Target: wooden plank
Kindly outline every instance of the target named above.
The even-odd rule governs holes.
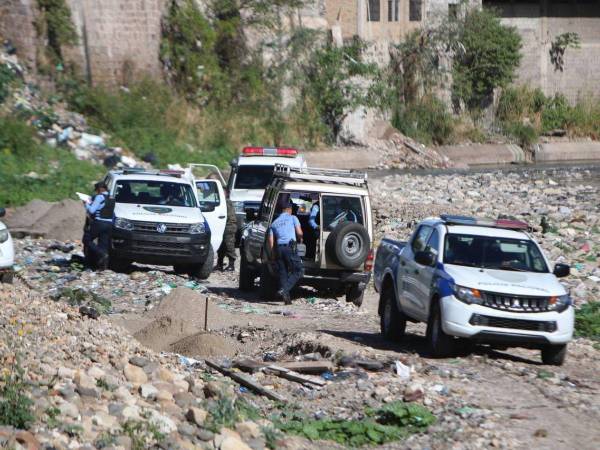
[[[229,369],[223,367],[216,363],[208,359],[204,362],[210,367],[229,377],[241,385],[246,387],[259,394],[276,401],[287,402],[287,399],[283,396],[262,386],[252,377],[248,375],[235,372]]]
[[[312,374],[321,374],[325,372],[332,371],[334,370],[334,364],[330,361],[324,360],[322,361],[305,361],[279,362],[277,366],[281,367],[301,373]]]
[[[265,367],[265,371],[272,373],[286,379],[300,383],[305,384],[310,384],[315,385],[321,387],[326,385],[326,381],[310,376],[304,376],[298,373],[282,367],[274,365]]]
[[[239,360],[234,362],[234,366],[245,372],[253,373],[258,371],[267,366],[269,364],[263,362],[246,358]]]

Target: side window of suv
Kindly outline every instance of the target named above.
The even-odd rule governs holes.
[[[431,227],[424,225],[422,225],[416,232],[412,241],[411,246],[413,253],[417,253],[419,251],[423,251],[425,248],[429,237],[432,231]]]

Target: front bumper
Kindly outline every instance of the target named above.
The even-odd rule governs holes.
[[[442,327],[447,334],[454,336],[473,339],[477,341],[511,345],[528,344],[565,344],[572,339],[574,324],[574,312],[572,306],[560,313],[556,312],[525,313],[502,311],[479,305],[468,305],[458,300],[451,295],[441,299],[441,306],[443,322]]]
[[[129,231],[113,228],[111,243],[111,256],[127,260],[139,262],[144,264],[171,265],[199,264],[205,262],[210,246],[211,232],[195,235],[186,234],[176,235],[163,235],[156,233],[146,233],[135,231]]]
[[[14,250],[12,238],[9,236],[8,240],[1,244],[0,245],[0,271],[11,271],[14,264]]]

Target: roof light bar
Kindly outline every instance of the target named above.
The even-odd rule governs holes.
[[[440,215],[441,219],[448,225],[456,225],[477,226],[499,228],[514,230],[526,230],[530,229],[529,225],[523,221],[507,219],[497,219],[497,220],[486,218],[475,218],[467,216],[453,215]]]
[[[293,148],[277,148],[255,147],[245,147],[242,151],[242,156],[275,156],[290,157],[294,157],[298,156],[298,150]]]

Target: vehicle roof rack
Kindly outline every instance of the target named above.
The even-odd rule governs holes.
[[[532,229],[528,224],[522,221],[510,219],[500,219],[478,218],[467,216],[442,214],[439,218],[448,225],[454,225],[475,226],[506,229],[517,231],[531,231]]]
[[[338,184],[343,184],[357,186],[367,186],[367,173],[348,170],[321,168],[304,167],[304,168],[291,167],[284,164],[276,164],[274,167],[274,176],[277,177],[290,179],[298,181],[314,181]]]
[[[133,168],[127,168],[123,169],[112,171],[116,174],[127,175],[131,175],[135,174],[140,175],[163,176],[181,178],[184,172],[179,170],[157,169]]]

